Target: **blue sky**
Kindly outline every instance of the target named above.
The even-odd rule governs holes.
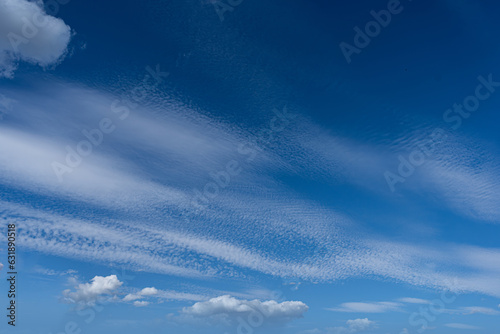
[[[443,0],[361,1],[195,1],[52,1],[0,0],[0,196],[1,304],[7,308],[7,224],[17,224],[17,328],[8,325],[4,315],[0,327],[7,333],[192,333],[380,334],[437,333],[497,334],[500,315],[500,248],[498,240],[500,216],[500,148],[499,144],[500,68],[499,3]]]

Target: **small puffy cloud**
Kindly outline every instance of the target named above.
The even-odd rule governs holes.
[[[495,315],[499,315],[500,313],[500,311],[490,308],[485,307],[473,306],[471,307],[462,307],[461,309],[464,313],[462,314],[467,315],[476,314]]]
[[[431,301],[423,299],[416,298],[412,298],[409,297],[405,298],[400,298],[398,301],[405,303],[416,304],[431,304]]]
[[[457,323],[449,323],[444,325],[447,327],[456,329],[473,330],[477,330],[481,328],[479,327],[465,324]]]
[[[124,283],[119,281],[116,275],[111,275],[106,277],[96,276],[92,279],[90,283],[80,284],[75,287],[75,291],[67,290],[63,291],[64,300],[71,303],[80,304],[93,304],[101,297],[106,295],[110,295],[114,294],[119,287]]]
[[[304,330],[299,332],[299,334],[319,334],[324,333],[319,329],[315,328],[315,329]]]
[[[146,296],[151,296],[156,295],[158,294],[158,290],[156,288],[152,287],[147,287],[149,288],[145,288],[138,292],[133,294],[129,294],[124,297],[123,300],[123,301],[128,302],[126,301],[131,301],[143,298]]]
[[[211,316],[221,314],[235,314],[247,312],[257,311],[261,313],[267,318],[300,318],[308,310],[308,306],[302,302],[298,301],[288,301],[280,303],[273,300],[262,302],[258,300],[254,300],[250,301],[237,299],[228,295],[217,297],[204,302],[196,302],[193,306],[182,309],[182,313],[202,317]]]
[[[48,15],[37,2],[24,0],[0,0],[0,77],[7,77],[11,78],[17,66],[17,62],[20,60],[39,65],[44,67],[55,64],[61,60],[66,53],[68,44],[71,38],[71,29],[61,19]]]
[[[3,268],[3,264],[1,262],[0,264],[0,270],[4,269]]]
[[[287,301],[279,303],[273,300],[266,301],[254,300],[246,300],[238,299],[228,295],[213,298],[207,301],[199,302],[190,307],[184,307],[180,313],[182,317],[200,318],[223,319],[226,324],[230,323],[238,317],[247,314],[257,314],[263,319],[270,323],[286,322],[298,318],[302,317],[304,313],[308,310],[308,306],[304,303],[299,301]]]
[[[145,301],[135,301],[133,304],[134,306],[139,307],[144,307],[149,305],[149,302]]]
[[[327,310],[338,312],[366,313],[383,313],[391,311],[401,311],[400,307],[403,306],[399,303],[393,302],[372,302],[368,303],[364,302],[350,302],[341,304],[339,308],[330,308]]]
[[[497,310],[492,308],[477,306],[471,306],[469,307],[461,307],[457,309],[447,309],[443,310],[444,313],[453,314],[457,314],[465,316],[466,315],[480,314],[489,315],[500,315],[500,311]]]
[[[49,276],[60,276],[76,274],[77,272],[76,270],[70,269],[63,271],[57,271],[52,269],[44,268],[40,266],[36,266],[34,269],[34,272],[38,274]]]

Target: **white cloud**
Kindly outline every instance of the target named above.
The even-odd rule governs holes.
[[[490,308],[477,306],[474,306],[470,307],[463,307],[459,309],[462,310],[464,315],[478,314],[493,315],[499,315],[500,311]]]
[[[4,122],[0,126],[0,182],[16,189],[108,210],[116,214],[131,217],[130,221],[102,218],[98,222],[77,217],[71,211],[56,215],[34,209],[24,203],[1,203],[5,220],[9,214],[19,217],[19,224],[27,233],[19,237],[27,249],[90,262],[128,264],[134,269],[186,277],[218,277],[239,274],[243,268],[275,276],[314,281],[331,281],[353,277],[374,277],[434,288],[450,288],[446,281],[456,276],[461,277],[461,290],[478,292],[500,296],[500,283],[498,279],[498,250],[477,249],[471,254],[470,248],[442,243],[434,247],[401,243],[375,236],[363,234],[357,223],[332,210],[324,208],[281,187],[270,177],[261,179],[279,168],[295,171],[288,158],[296,147],[283,146],[286,152],[276,153],[272,147],[259,155],[239,176],[212,201],[214,208],[198,211],[189,206],[192,188],[201,188],[210,180],[209,171],[217,171],[233,158],[238,158],[237,143],[254,142],[252,135],[220,125],[173,101],[161,116],[152,118],[149,109],[139,110],[122,124],[115,118],[117,129],[76,169],[68,175],[62,185],[58,183],[51,166],[52,160],[65,161],[65,144],[74,146],[83,129],[93,129],[102,117],[113,117],[110,107],[113,97],[99,92],[64,83],[64,85],[49,84],[43,91],[21,92],[9,88],[8,95],[16,100],[13,117],[18,123],[33,130],[29,132]],[[169,292],[174,299],[195,300],[196,296]],[[277,239],[281,247],[264,250],[256,245],[273,243]],[[304,166],[321,167],[321,162],[311,160],[301,162]],[[145,157],[139,160],[119,153],[126,146],[132,157]],[[287,141],[300,140],[287,132]],[[261,196],[271,190],[274,196]],[[189,221],[182,221],[179,216],[188,217]],[[299,240],[304,247],[294,247]],[[456,256],[468,253],[474,256]],[[432,268],[447,268],[438,271]]]
[[[144,307],[149,305],[149,302],[145,301],[135,301],[133,304],[134,306],[139,307]]]
[[[1,262],[0,264],[0,270],[4,269],[3,268],[3,264]]]
[[[479,142],[474,138],[461,136],[451,133],[447,133],[448,137],[445,142],[439,144],[433,158],[417,169],[418,173],[411,177],[416,179],[400,186],[419,193],[427,193],[440,198],[444,204],[457,213],[477,221],[485,221],[498,224],[500,217],[500,209],[497,204],[500,199],[500,182],[497,176],[500,170],[500,159],[487,148],[487,144]],[[418,138],[408,138],[409,147],[418,147],[419,142]]]
[[[404,303],[417,304],[428,304],[432,303],[428,300],[416,298],[407,297],[405,298],[401,298],[397,300]]]
[[[71,303],[84,304],[94,304],[100,297],[113,294],[124,282],[119,281],[116,275],[111,275],[105,277],[99,276],[95,276],[91,281],[91,283],[80,284],[75,287],[75,291],[71,291],[70,289],[63,291],[64,300]]]
[[[365,313],[383,313],[393,311],[400,311],[402,304],[393,302],[369,302],[371,303],[363,302],[350,302],[346,303],[342,303],[339,308],[327,308],[331,311],[342,312]]]
[[[70,269],[63,271],[57,271],[52,269],[44,268],[40,266],[36,266],[34,269],[34,273],[35,272],[42,275],[53,276],[60,276],[69,275],[77,273],[77,271],[72,269]]]
[[[465,324],[457,323],[449,323],[444,325],[447,327],[457,329],[474,330],[482,329],[479,327]]]
[[[156,288],[152,287],[147,287],[149,288],[145,288],[140,291],[136,293],[126,295],[123,299],[123,301],[131,301],[143,298],[146,296],[151,296],[156,295],[158,294],[158,290]]]
[[[158,297],[159,298],[165,300],[170,300],[191,301],[198,301],[207,300],[208,298],[209,297],[203,295],[190,293],[174,291],[164,290],[159,290]]]
[[[320,334],[323,332],[320,329],[316,328],[314,329],[304,330],[299,332],[299,334]]]
[[[114,274],[106,277],[96,276],[88,283],[83,284],[79,283],[75,277],[71,277],[67,280],[71,283],[75,285],[74,292],[69,289],[63,291],[63,301],[68,303],[84,305],[92,305],[99,301],[112,303],[127,302],[134,302],[131,304],[137,307],[148,306],[151,302],[146,300],[141,300],[149,297],[153,297],[163,301],[168,300],[197,301],[209,299],[208,297],[200,295],[174,291],[159,290],[153,287],[148,287],[133,293],[128,294],[123,298],[117,298],[122,292],[119,288],[124,284]],[[69,271],[63,272],[57,272],[49,270],[42,270],[41,273],[49,275],[60,275],[65,274]]]
[[[404,304],[393,302],[372,302],[368,303],[360,302],[350,302],[341,304],[340,307],[327,309],[331,311],[342,312],[376,313],[380,313],[396,311],[403,311],[402,308]],[[499,315],[500,311],[488,307],[472,306],[470,307],[463,307],[456,309],[445,309],[441,311],[450,314],[472,315],[473,314]],[[420,304],[425,305],[432,304],[433,302],[425,299],[406,297],[397,299],[398,302],[409,304]]]
[[[464,247],[456,248],[456,257],[461,260],[461,262],[471,268],[475,268],[480,270],[484,270],[495,271],[500,274],[500,249],[493,249],[483,248],[472,246]]]
[[[140,295],[136,294],[130,294],[126,295],[123,299],[123,301],[128,302],[128,301],[132,301],[142,298]]]
[[[150,296],[158,294],[158,290],[156,288],[152,287],[148,287],[141,290],[140,293],[143,296]]]
[[[266,301],[252,300],[243,300],[232,297],[228,295],[213,298],[207,301],[195,303],[193,306],[182,309],[181,313],[187,315],[198,317],[210,317],[222,315],[233,316],[250,312],[257,312],[261,314],[268,320],[281,321],[286,321],[301,317],[308,310],[308,306],[302,302],[298,301],[287,301],[279,303],[273,300]]]
[[[3,114],[7,114],[11,112],[16,101],[10,98],[9,98],[2,94],[0,94],[0,117],[2,113]],[[0,63],[1,65],[1,61],[0,59]]]
[[[304,333],[314,333],[337,334],[347,334],[358,333],[366,331],[375,327],[375,322],[368,319],[369,318],[359,319],[349,320],[346,322],[346,326],[340,327],[335,327],[327,328],[324,332],[317,329],[303,332]]]
[[[25,0],[0,0],[0,76],[12,77],[17,65],[17,60],[22,60],[27,62],[45,67],[57,63],[65,55],[71,36],[71,29],[61,19],[48,15],[40,6],[37,2],[32,2]]]

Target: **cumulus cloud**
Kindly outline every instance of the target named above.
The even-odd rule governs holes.
[[[4,269],[3,268],[3,264],[1,262],[0,264],[0,270]]]
[[[351,331],[352,332],[356,332],[365,330],[371,327],[375,324],[373,321],[371,321],[366,318],[362,319],[348,320],[347,323],[348,327]]]
[[[432,303],[428,300],[417,298],[405,297],[407,298],[401,298],[397,300],[404,303],[417,304],[430,304]]]
[[[151,296],[156,295],[158,294],[158,290],[156,288],[152,287],[147,287],[149,288],[145,288],[140,291],[136,293],[126,295],[123,299],[123,301],[131,301],[143,298],[147,296]],[[144,306],[146,305],[142,305],[140,306]]]
[[[64,300],[71,303],[80,304],[93,304],[101,297],[106,295],[110,295],[114,294],[119,287],[124,283],[119,281],[116,275],[105,276],[107,277],[99,276],[95,276],[91,281],[91,283],[80,284],[76,287],[74,292],[69,289],[63,291]]]
[[[39,65],[44,67],[55,64],[63,58],[66,53],[68,44],[71,38],[71,29],[60,19],[49,15],[42,9],[38,3],[25,0],[0,0],[0,76],[12,78],[17,65],[20,60]]]
[[[287,301],[279,303],[273,300],[266,301],[252,300],[241,300],[228,295],[225,295],[202,302],[197,302],[192,306],[183,308],[181,314],[197,317],[211,317],[224,316],[228,317],[240,315],[246,313],[256,312],[260,314],[269,321],[288,321],[302,317],[304,313],[308,310],[308,306],[304,303],[299,301]]]
[[[368,319],[367,317],[363,319],[359,319],[349,320],[346,322],[346,326],[340,327],[336,327],[328,328],[324,330],[314,329],[301,332],[303,334],[318,334],[322,333],[327,334],[341,334],[358,333],[363,332],[367,330],[375,328],[375,322]]]
[[[155,295],[159,292],[158,291],[156,288],[152,287],[148,287],[141,290],[141,292],[140,292],[142,296],[148,296]]]
[[[341,312],[364,313],[382,313],[392,311],[400,311],[401,304],[394,302],[372,302],[368,303],[364,302],[350,302],[346,303],[342,303],[339,308],[327,308],[331,311]]]

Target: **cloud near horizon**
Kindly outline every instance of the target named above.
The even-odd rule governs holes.
[[[301,120],[301,128],[283,134],[284,140],[259,153],[250,164],[238,151],[238,144],[255,142],[255,136],[244,129],[232,128],[204,116],[195,108],[188,107],[181,102],[168,100],[169,106],[162,115],[156,115],[151,107],[139,107],[123,122],[110,109],[115,96],[97,90],[74,85],[50,82],[34,86],[33,91],[21,93],[12,87],[3,94],[16,101],[9,121],[0,123],[0,139],[4,145],[0,149],[0,182],[23,193],[36,194],[43,201],[55,198],[71,204],[67,212],[52,213],[34,208],[22,197],[3,202],[2,220],[15,215],[25,232],[18,241],[27,249],[69,258],[102,263],[127,263],[130,269],[188,277],[224,277],[238,275],[247,270],[254,273],[312,281],[332,281],[354,277],[376,276],[381,279],[392,279],[418,286],[449,289],[448,281],[461,276],[461,290],[500,296],[500,283],[496,280],[500,250],[474,246],[452,244],[442,241],[434,246],[394,240],[379,234],[367,234],[361,226],[367,223],[348,218],[343,212],[329,208],[289,190],[274,173],[282,168],[285,172],[317,175],[331,167],[318,150],[322,142],[330,142],[339,153],[336,164],[375,158],[369,149],[355,142],[332,138],[319,130],[320,126]],[[104,137],[102,145],[94,147],[92,153],[60,183],[51,167],[52,161],[65,161],[66,146],[74,147],[83,138],[82,130],[94,129],[104,117],[112,118],[117,130]],[[203,189],[213,174],[234,159],[239,159],[243,172],[231,179],[231,185],[221,190],[203,211],[190,206],[194,188]],[[75,217],[75,213],[91,208],[97,217]],[[296,150],[304,152],[301,162],[291,158]],[[125,144],[130,154],[118,154]],[[436,272],[428,263],[445,269]],[[255,245],[269,245],[269,249],[262,250]],[[38,123],[41,114],[46,121]],[[261,196],[269,191],[273,196]],[[13,124],[23,124],[24,129]]]
[[[257,314],[265,319],[269,322],[287,322],[297,318],[301,318],[309,308],[306,304],[300,301],[285,301],[280,303],[271,299],[267,301],[238,299],[229,295],[224,295],[205,301],[196,303],[190,307],[186,307],[181,310],[180,314],[200,318],[208,318],[221,316],[231,318],[250,313]]]
[[[338,312],[363,313],[383,313],[391,311],[401,311],[402,303],[390,302],[346,302],[348,303],[343,303],[337,308],[328,308],[327,310]]]

